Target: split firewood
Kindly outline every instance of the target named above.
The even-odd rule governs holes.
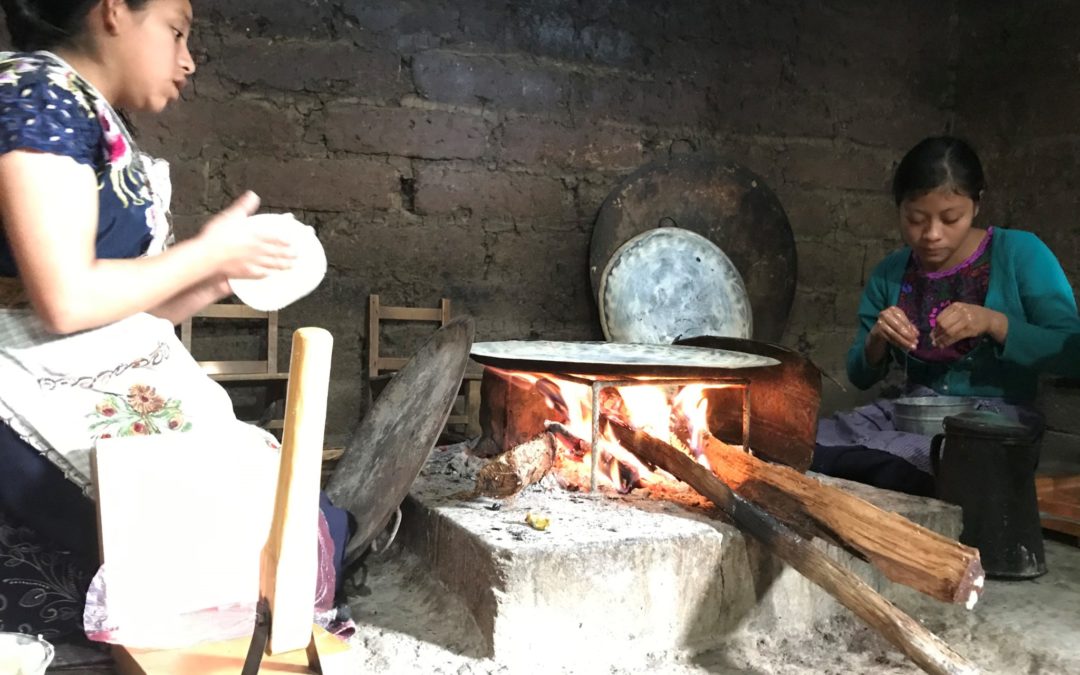
[[[481,469],[477,475],[474,491],[468,496],[482,496],[498,498],[506,498],[517,494],[526,487],[539,481],[549,472],[555,460],[556,445],[551,435],[545,432],[493,459]]]
[[[759,507],[734,493],[720,478],[679,450],[616,419],[607,419],[611,430],[622,445],[645,462],[654,464],[688,484],[727,513],[739,528],[758,539],[765,547],[826,591],[897,647],[926,672],[943,675],[958,675],[978,672],[977,668],[919,623],[886,600],[850,571],[846,570],[807,540]]]
[[[886,511],[860,498],[795,471],[789,467],[765,462],[706,433],[700,446],[714,473],[736,493],[761,507],[804,535],[827,537],[872,564],[888,578],[944,602],[974,605],[983,589],[984,575],[978,550],[923,527],[893,512]]]

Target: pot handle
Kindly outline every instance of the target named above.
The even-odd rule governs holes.
[[[938,475],[940,465],[942,449],[942,444],[945,439],[945,434],[936,434],[931,440],[931,445],[929,454],[934,475]]]

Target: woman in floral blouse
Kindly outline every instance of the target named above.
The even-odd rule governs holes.
[[[0,54],[0,373],[0,630],[39,633],[50,639],[81,629],[84,598],[99,555],[88,453],[100,439],[218,429],[238,424],[226,392],[206,377],[176,338],[173,325],[230,293],[228,278],[258,278],[291,265],[294,255],[287,244],[247,223],[259,200],[249,192],[207,222],[196,237],[169,247],[167,165],[139,153],[116,109],[159,112],[176,99],[196,68],[187,45],[193,15],[190,0],[0,0],[17,52]],[[248,453],[276,453],[275,439],[251,426]]]
[[[1080,375],[1080,320],[1071,287],[1056,257],[1038,237],[1028,232],[991,227],[984,229],[973,226],[986,185],[981,164],[971,146],[953,137],[926,138],[907,153],[896,170],[893,187],[904,247],[886,257],[872,272],[859,304],[857,333],[847,358],[848,379],[862,390],[881,381],[893,366],[906,374],[907,393],[914,395],[953,395],[978,398],[979,405],[1038,426],[1042,422],[1030,406],[1036,395],[1040,372]],[[897,431],[892,423],[892,402],[885,400],[820,422],[813,470],[915,494],[932,494],[928,437]]]

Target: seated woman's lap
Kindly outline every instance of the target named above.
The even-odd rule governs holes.
[[[922,471],[902,458],[884,451],[861,447],[841,447],[816,445],[810,470],[827,475],[854,481],[885,489],[921,496],[934,496],[934,480],[930,474]]]
[[[69,550],[95,561],[98,556],[97,519],[95,505],[75,484],[65,479],[62,471],[38,451],[23,440],[7,424],[0,422],[0,499],[0,507],[11,520],[34,531],[41,537],[61,549]]]
[[[39,634],[53,640],[81,632],[85,595],[98,561],[97,527],[94,503],[77,487],[65,479],[60,469],[15,434],[8,425],[0,422],[0,518],[0,630]]]
[[[7,424],[0,422],[0,505],[0,526],[7,525],[14,536],[16,529],[21,544],[40,548],[50,567],[54,561],[66,567],[69,574],[79,578],[80,591],[84,593],[99,561],[98,527],[95,504],[73,483],[67,480],[59,468],[21,438]],[[320,493],[320,508],[326,520],[334,547],[333,563],[339,593],[343,584],[342,571],[345,547],[355,527],[347,512],[334,506],[325,494]],[[0,586],[8,579],[16,578],[7,572],[0,579]],[[0,612],[0,624],[5,620]]]

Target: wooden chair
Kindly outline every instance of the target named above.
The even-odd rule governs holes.
[[[265,358],[256,360],[199,360],[199,364],[210,377],[226,386],[264,387],[266,396],[266,409],[270,415],[264,414],[262,419],[249,421],[269,430],[279,431],[283,428],[284,420],[270,412],[279,401],[284,401],[289,373],[278,371],[278,312],[256,310],[241,304],[218,303],[209,306],[194,315],[194,319],[228,320],[264,323],[266,345]],[[191,352],[193,333],[193,319],[189,318],[181,324],[181,342]]]
[[[443,297],[438,307],[415,307],[382,305],[379,295],[373,293],[369,296],[368,371],[372,397],[377,397],[394,373],[408,362],[409,356],[386,355],[382,352],[380,338],[383,322],[389,321],[408,322],[426,322],[432,324],[433,329],[447,324],[451,318],[451,301]],[[477,371],[467,371],[462,386],[461,394],[464,398],[464,410],[452,412],[446,425],[463,427],[469,437],[480,436],[479,416],[481,373]]]

